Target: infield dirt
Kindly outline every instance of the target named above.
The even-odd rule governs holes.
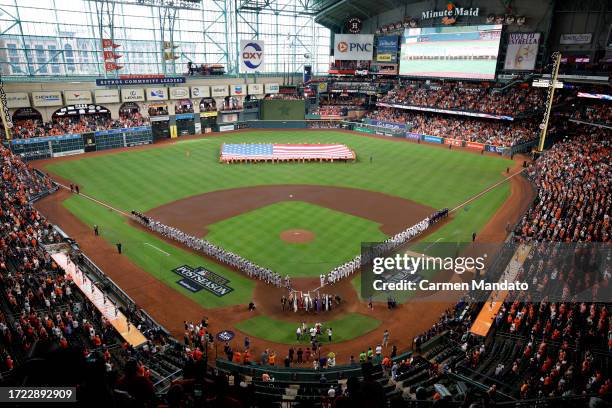
[[[126,256],[119,255],[111,244],[93,234],[90,228],[68,211],[61,203],[71,194],[62,188],[58,192],[36,203],[36,207],[53,223],[58,225],[79,243],[80,248],[141,307],[181,341],[184,333],[183,321],[197,321],[208,315],[211,332],[216,333],[221,330],[232,329],[237,333],[236,345],[241,344],[245,334],[235,328],[236,323],[257,315],[265,315],[278,319],[299,322],[303,320],[308,322],[328,320],[350,311],[373,317],[383,322],[376,331],[348,341],[329,346],[323,343],[322,352],[336,351],[339,362],[346,362],[350,355],[355,355],[382,340],[382,332],[387,328],[391,335],[390,342],[402,350],[410,349],[415,336],[427,330],[447,308],[453,305],[446,302],[434,303],[409,302],[389,311],[384,304],[375,304],[373,310],[359,299],[348,279],[330,288],[329,292],[340,295],[344,300],[343,307],[323,315],[295,315],[281,311],[280,298],[285,292],[257,281],[253,296],[258,309],[250,313],[245,305],[252,299],[245,299],[245,304],[215,309],[207,309],[162,283],[130,261]],[[267,186],[254,188],[246,195],[244,189],[220,191],[196,196],[152,210],[149,214],[163,221],[174,218],[172,225],[191,233],[205,234],[205,226],[210,224],[212,219],[224,219],[243,212],[286,199],[291,194],[297,199],[380,222],[384,233],[391,234],[430,214],[434,210],[404,199],[388,196],[391,200],[382,200],[377,206],[373,197],[381,193],[366,192],[372,198],[364,200],[363,190],[343,191],[354,200],[349,208],[338,202],[325,186]],[[515,223],[533,200],[534,192],[528,181],[520,176],[510,178],[511,194],[478,235],[477,242],[501,242],[507,234],[507,226]],[[192,205],[192,209],[204,207],[203,195],[217,204],[229,198],[213,213],[194,221],[185,218],[185,210]],[[283,354],[288,345],[251,338],[252,351],[256,357],[265,347]],[[299,281],[299,287],[317,287],[319,283],[317,278],[304,278]],[[516,157],[513,171],[518,171],[524,158]],[[34,166],[40,168],[45,162],[37,162]],[[184,206],[173,206],[184,201]]]

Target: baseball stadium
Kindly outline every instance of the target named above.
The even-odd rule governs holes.
[[[609,84],[612,59],[612,4],[601,0],[507,1],[317,0],[0,0],[0,197],[0,402],[8,406],[201,407],[380,407],[433,408],[609,407],[612,403],[612,248],[612,92]]]

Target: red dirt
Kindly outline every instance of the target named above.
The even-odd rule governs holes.
[[[447,302],[408,302],[391,311],[381,304],[375,304],[374,309],[369,309],[365,303],[360,302],[348,279],[325,290],[332,295],[338,294],[346,300],[340,308],[321,315],[308,315],[281,311],[280,298],[285,293],[283,289],[273,288],[261,282],[257,282],[253,295],[258,310],[249,313],[245,305],[252,299],[245,299],[244,305],[208,310],[159,281],[133,263],[126,257],[117,254],[115,248],[101,237],[95,237],[90,228],[65,209],[62,203],[71,193],[62,190],[38,202],[36,206],[51,222],[60,226],[67,234],[76,239],[83,251],[141,307],[149,313],[179,340],[183,339],[183,321],[196,321],[208,315],[212,333],[225,329],[232,329],[237,332],[234,348],[240,347],[245,334],[235,328],[236,323],[254,316],[263,315],[298,323],[302,321],[325,321],[350,311],[373,317],[383,322],[375,331],[352,340],[330,346],[323,345],[322,352],[335,351],[339,362],[346,362],[350,355],[355,355],[382,340],[382,333],[387,328],[390,332],[390,344],[395,344],[399,350],[409,349],[415,336],[430,328],[444,310],[452,305]],[[514,224],[533,199],[534,193],[527,181],[520,176],[511,178],[511,195],[479,233],[476,242],[502,242],[506,235],[506,223]],[[392,214],[395,222],[387,221],[380,222],[387,231],[411,225],[405,219],[401,227],[395,217],[401,214],[387,208],[382,211],[374,209],[374,200],[369,204],[356,202],[353,210],[361,217],[365,210],[371,214],[363,218],[383,217],[382,212]],[[282,358],[287,345],[251,338],[252,351],[256,357],[265,348],[275,349]],[[317,278],[302,278],[299,286],[311,288],[320,286]],[[228,209],[221,208],[215,217],[228,218],[239,208]],[[199,219],[197,229],[201,234],[205,221]],[[318,190],[319,195],[325,187],[299,186]],[[35,167],[41,168],[48,160],[33,163]],[[52,160],[75,160],[83,156],[61,158]],[[186,225],[176,214],[179,228]],[[235,207],[253,206],[253,203],[243,203]],[[92,155],[114,153],[118,150],[107,152],[97,152]],[[324,206],[329,207],[334,200],[329,198]],[[517,157],[515,171],[523,159]],[[232,194],[230,190],[210,194]],[[384,137],[386,140],[409,141]],[[222,203],[226,208],[233,200]],[[359,133],[359,136],[376,137]],[[184,229],[194,232],[194,227]],[[144,145],[144,149],[153,147]],[[345,208],[340,211],[350,212]]]
[[[315,239],[315,235],[312,231],[300,229],[289,229],[291,230],[286,230],[280,233],[279,237],[282,240],[289,243],[295,243],[300,244],[307,243]]]
[[[195,236],[203,236],[207,234],[206,226],[265,206],[284,201],[301,201],[371,220],[381,225],[380,230],[388,235],[394,234],[432,214],[435,210],[410,200],[376,192],[352,188],[304,185],[273,185],[271,186],[257,186],[216,191],[193,196],[160,206],[147,212],[148,216]]]

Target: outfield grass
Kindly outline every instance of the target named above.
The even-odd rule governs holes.
[[[379,230],[380,225],[369,220],[304,202],[293,201],[273,204],[208,226],[208,232],[206,239],[243,256],[263,266],[268,267],[284,276],[318,276],[322,273],[326,273],[336,266],[351,259],[360,252],[360,242],[365,241],[377,241],[386,239],[386,235]],[[305,229],[313,232],[316,236],[311,242],[298,244],[285,242],[280,237],[281,232],[288,229]]]
[[[47,170],[78,183],[84,192],[120,209],[145,211],[182,198],[211,191],[256,185],[301,184],[343,186],[381,192],[409,199],[434,208],[451,207],[460,203],[501,179],[501,173],[513,162],[499,157],[474,155],[470,153],[439,148],[424,144],[404,143],[332,131],[308,132],[284,131],[255,131],[208,138],[188,140],[157,148],[136,150],[52,163],[46,166]],[[344,143],[356,151],[358,163],[304,163],[225,165],[218,162],[221,143],[242,143],[246,142],[309,143]],[[368,162],[371,155],[374,163]]]
[[[309,336],[305,336],[301,341],[297,341],[296,332],[298,325],[294,323],[276,319],[265,316],[258,316],[239,322],[235,327],[250,336],[274,342],[286,344],[310,344]],[[376,329],[380,326],[381,321],[358,313],[349,313],[338,318],[326,322],[322,321],[324,331],[325,335],[320,338],[323,344],[329,344],[326,331],[330,326],[333,332],[332,343],[337,343],[359,337]],[[380,337],[382,340],[382,331]]]
[[[229,269],[223,267],[205,258],[198,256],[169,244],[153,235],[129,225],[124,217],[78,195],[73,195],[63,203],[72,213],[92,228],[95,223],[100,227],[100,234],[111,246],[118,242],[122,242],[122,253],[137,265],[162,282],[207,308],[212,308],[238,304],[246,304],[251,299],[255,283],[250,279]],[[188,265],[192,267],[206,267],[230,280],[229,285],[235,290],[224,296],[218,297],[204,290],[194,293],[175,283],[181,278],[171,270],[181,265]]]
[[[510,183],[505,183],[488,192],[474,201],[454,213],[452,221],[444,225],[431,234],[424,238],[422,242],[416,243],[408,246],[407,250],[413,250],[420,253],[425,252],[431,256],[449,256],[449,254],[434,253],[439,247],[438,243],[445,244],[454,243],[463,244],[470,243],[472,232],[479,231],[489,220],[496,209],[500,207],[510,194]],[[413,293],[407,291],[393,294],[397,301],[402,302],[407,300],[413,297]],[[351,280],[352,285],[361,298],[361,274]],[[374,300],[382,301],[386,300],[384,294]],[[421,275],[429,280],[432,276]]]
[[[50,163],[45,169],[81,185],[81,191],[120,209],[145,211],[188,196],[224,189],[261,185],[300,184],[341,186],[376,191],[409,199],[434,208],[454,207],[503,178],[502,173],[513,162],[500,157],[484,156],[422,144],[406,143],[331,131],[307,132],[285,131],[256,131],[206,138],[186,140],[155,148],[134,150]],[[126,255],[134,262],[158,278],[206,306],[211,307],[244,302],[252,293],[253,283],[240,275],[167,244],[128,224],[124,219],[86,200],[71,197],[65,204],[70,211],[90,225],[96,223],[113,236],[107,236],[108,242],[137,243],[151,242],[173,256],[168,257],[146,245],[138,251],[126,250]],[[221,144],[244,142],[311,143],[345,143],[357,152],[357,163],[305,163],[228,165],[217,162]],[[309,263],[322,265],[329,262],[329,254],[344,259],[344,247],[338,250],[339,240],[322,241],[323,250],[311,251],[307,245],[302,248],[288,246],[280,240],[272,241],[274,231],[270,229],[266,244],[261,243],[256,229],[263,227],[244,214],[232,222],[252,225],[254,229],[233,229],[231,219],[213,225],[209,237],[230,247],[239,245],[242,256],[247,252],[264,264],[289,265],[294,257],[299,257]],[[450,241],[470,241],[472,232],[481,230],[510,192],[507,183],[474,202],[429,238]],[[203,292],[192,294],[176,284],[177,276],[169,271],[182,264],[211,266],[212,271],[230,274],[235,292],[222,298]],[[291,221],[308,222],[306,229],[319,229],[321,235],[337,221],[348,226],[348,215],[341,215],[314,206],[310,217],[301,217],[298,211],[292,211],[291,216],[275,215],[284,218],[285,227],[280,221],[275,228],[301,228]],[[353,239],[346,244],[358,248],[360,241],[375,241],[383,238],[380,231],[358,217],[352,217],[350,232],[336,229],[334,233]],[[317,275],[318,270],[306,266],[295,271],[300,274]],[[261,209],[266,217],[272,216],[266,209]]]

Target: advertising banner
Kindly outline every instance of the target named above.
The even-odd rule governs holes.
[[[423,140],[427,142],[434,143],[442,144],[444,140],[444,138],[427,135],[423,135]]]
[[[562,34],[560,37],[560,45],[581,45],[590,44],[592,40],[592,33],[575,34],[572,33],[568,34]]]
[[[264,84],[265,93],[268,94],[274,94],[279,93],[280,87],[278,83],[268,83]]]
[[[373,134],[375,133],[374,130],[362,127],[358,127],[358,126],[353,129],[353,130],[359,132]]]
[[[383,36],[377,38],[377,42],[376,61],[379,62],[397,63],[398,45],[398,36],[394,35],[391,36]]]
[[[523,70],[527,71],[534,70],[538,52],[540,36],[540,33],[509,33],[504,69],[507,70]]]
[[[385,128],[390,129],[405,129],[406,125],[405,124],[390,122],[380,121],[371,119],[369,122],[371,125]]]
[[[32,102],[34,107],[63,106],[62,99],[62,94],[58,91],[48,91],[46,92],[32,92]]]
[[[169,89],[169,95],[171,100],[185,99],[189,98],[190,93],[188,87],[174,87]]]
[[[147,88],[146,93],[148,102],[149,101],[153,101],[166,100],[168,99],[167,88],[163,87],[165,88],[155,87],[157,88]]]
[[[405,136],[407,139],[414,140],[420,140],[420,139],[422,135],[420,134],[408,132],[406,132]]]
[[[100,78],[96,79],[96,86],[113,86],[117,85],[121,86],[130,85],[145,85],[168,84],[185,83],[185,77],[148,77],[143,78]]]
[[[264,89],[263,84],[248,84],[247,88],[249,96],[250,95],[260,95],[264,93]]]
[[[485,145],[483,143],[473,142],[466,142],[465,146],[471,148],[482,150],[482,148],[483,150]]]
[[[446,138],[444,142],[447,145],[459,146],[459,147],[463,145],[463,141],[462,140],[456,139]]]
[[[230,85],[230,94],[233,96],[244,96],[247,94],[246,89],[246,85],[244,84],[232,84],[234,85]]]
[[[228,131],[232,131],[234,130],[234,126],[233,124],[231,125],[225,125],[219,126],[219,131],[222,132]]]
[[[264,42],[260,40],[240,40],[240,72],[254,72],[263,70],[264,62]]]
[[[210,90],[209,86],[195,86],[191,87],[191,97],[194,98],[206,98],[210,97]]]
[[[18,93],[7,93],[6,96],[7,108],[17,108],[30,107],[30,100],[27,93],[20,92]]]
[[[145,100],[144,91],[143,89],[121,89],[121,94],[122,102],[128,102],[143,101]]]
[[[513,117],[504,115],[495,115],[483,113],[454,110],[442,109],[426,107],[410,105],[394,104],[381,102],[377,102],[375,106],[384,107],[389,107],[399,109],[421,111],[439,113],[467,116],[485,118],[507,120],[512,121],[515,119]]]
[[[372,60],[373,54],[373,45],[374,37],[373,35],[359,34],[335,34],[334,39],[334,56],[335,60],[361,60],[368,61]]]
[[[86,90],[81,91],[77,90],[75,91],[64,91],[64,100],[66,105],[73,104],[92,104],[92,96],[90,91]]]
[[[228,86],[226,85],[215,85],[211,86],[211,96],[214,97],[222,97],[229,96]]]
[[[95,104],[110,103],[120,103],[119,89],[102,89],[100,90],[95,90],[94,92]]]

